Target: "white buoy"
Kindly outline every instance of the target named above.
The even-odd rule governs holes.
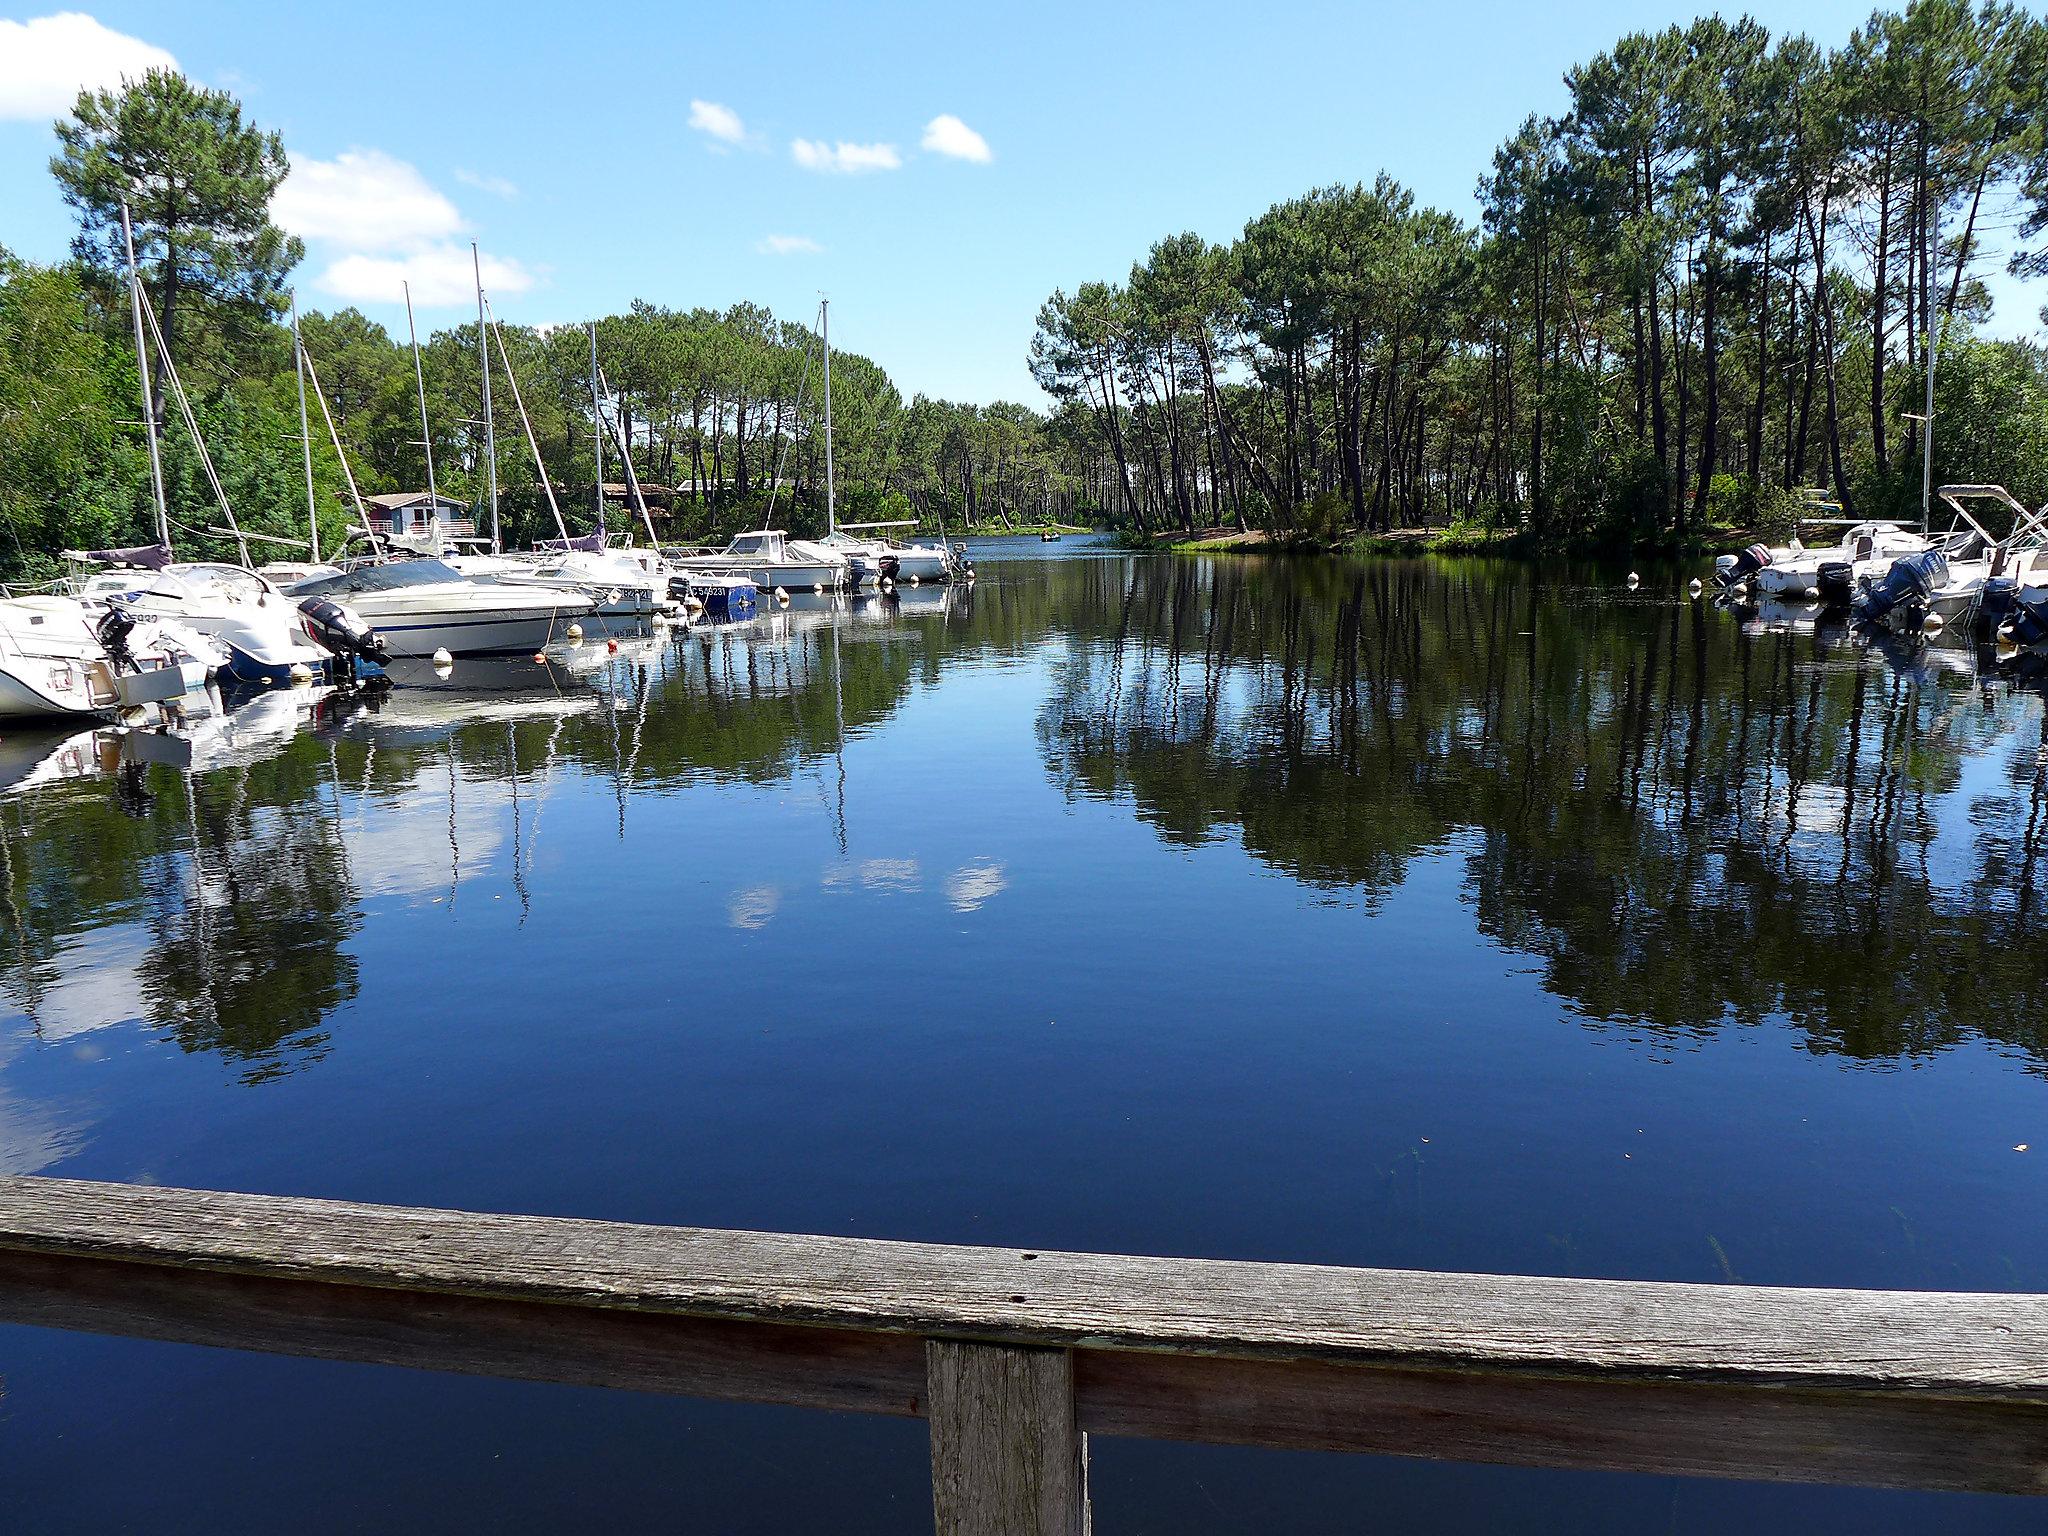
[[[301,685],[311,682],[313,675],[311,670],[305,663],[294,663],[290,669],[290,680],[295,685]]]
[[[432,669],[438,678],[445,679],[452,674],[452,662],[446,659],[439,659],[434,662]],[[445,658],[446,652],[436,653]]]
[[[976,574],[973,568],[969,567],[965,574],[965,578],[969,583],[973,583],[976,579]]]
[[[452,654],[445,648],[438,648],[433,654],[431,660],[435,668],[446,668],[452,664]]]
[[[1694,578],[1690,583],[1688,589],[1691,596],[1696,597],[1701,595],[1703,591],[1703,584],[1698,578]]]
[[[775,589],[774,596],[779,604],[786,606],[790,603],[790,595],[786,589],[779,586]]]
[[[885,576],[879,582],[880,589],[885,592],[893,591],[895,587],[895,583],[893,579]]]
[[[1632,589],[1637,588],[1640,584],[1640,577],[1637,572],[1632,571],[1627,574],[1626,585]]]
[[[920,585],[920,577],[914,572],[908,579],[913,587]]]
[[[584,632],[580,624],[572,622],[565,631],[566,637],[572,644],[582,641]]]
[[[1936,633],[1945,627],[1945,621],[1939,613],[1930,611],[1922,618],[1921,625],[1923,632],[1930,633]]]
[[[825,583],[819,582],[813,584],[813,590],[814,594],[821,595],[826,591]]]

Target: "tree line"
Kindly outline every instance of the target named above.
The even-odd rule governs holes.
[[[2025,244],[2048,229],[2048,23],[2010,4],[1917,0],[1902,12],[1877,11],[1837,49],[1719,16],[1630,36],[1566,75],[1567,110],[1523,122],[1478,181],[1478,223],[1423,206],[1393,177],[1317,189],[1267,209],[1226,246],[1187,233],[1160,240],[1123,280],[1056,290],[1041,309],[1029,356],[1037,382],[1087,430],[1107,506],[1139,529],[1231,524],[1324,534],[1447,521],[1516,532],[1541,544],[1686,542],[1713,528],[1782,522],[1810,486],[1861,516],[1918,512],[1926,352],[1937,358],[1935,478],[2003,481],[2033,503],[2048,498],[2048,354],[2034,342],[1988,339],[1985,274],[2015,236],[2014,274],[2048,274],[2048,248]]]

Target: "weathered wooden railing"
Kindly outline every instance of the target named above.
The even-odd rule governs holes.
[[[386,1207],[20,1177],[0,1180],[0,1321],[420,1368],[928,1418],[940,1536],[1083,1531],[1087,1524],[1085,1436],[1098,1434],[1705,1476],[2028,1494],[2048,1493],[2048,1296],[1770,1288],[1472,1275],[1007,1250]]]

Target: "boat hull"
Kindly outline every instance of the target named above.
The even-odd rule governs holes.
[[[363,615],[394,656],[427,657],[443,649],[451,655],[481,655],[537,652],[566,638],[566,626],[590,612],[586,604],[555,611],[506,613],[485,611],[466,615],[395,615],[385,618],[363,609]]]

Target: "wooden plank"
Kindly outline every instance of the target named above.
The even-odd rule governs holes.
[[[1076,1426],[1072,1356],[1067,1351],[933,1340],[926,1344],[934,1510],[937,1536],[1085,1536],[1089,1529],[1085,1439]]]
[[[25,1253],[0,1253],[0,1322],[368,1364],[915,1418],[924,1415],[925,1362],[922,1341],[909,1335],[766,1324],[206,1272],[154,1265]]]
[[[2048,1461],[2048,1410],[1965,1401],[1593,1381],[1122,1351],[1074,1351],[1077,1426],[1091,1434],[1668,1474],[2040,1494]],[[39,1254],[0,1253],[0,1321],[335,1360],[629,1390],[914,1417],[925,1415],[926,1345],[915,1336],[464,1297]]]
[[[2048,1495],[2048,1409],[1936,1397],[1541,1377],[1523,1373],[1418,1371],[1304,1361],[1232,1360],[1154,1352],[1076,1351],[1076,1406],[1082,1430],[1101,1435],[1665,1475],[2025,1495]]]
[[[1858,1390],[2048,1405],[2048,1296],[1778,1288],[1457,1274],[1008,1250],[440,1211],[33,1178],[0,1179],[0,1250],[73,1254],[332,1283],[995,1342],[1587,1377]]]

